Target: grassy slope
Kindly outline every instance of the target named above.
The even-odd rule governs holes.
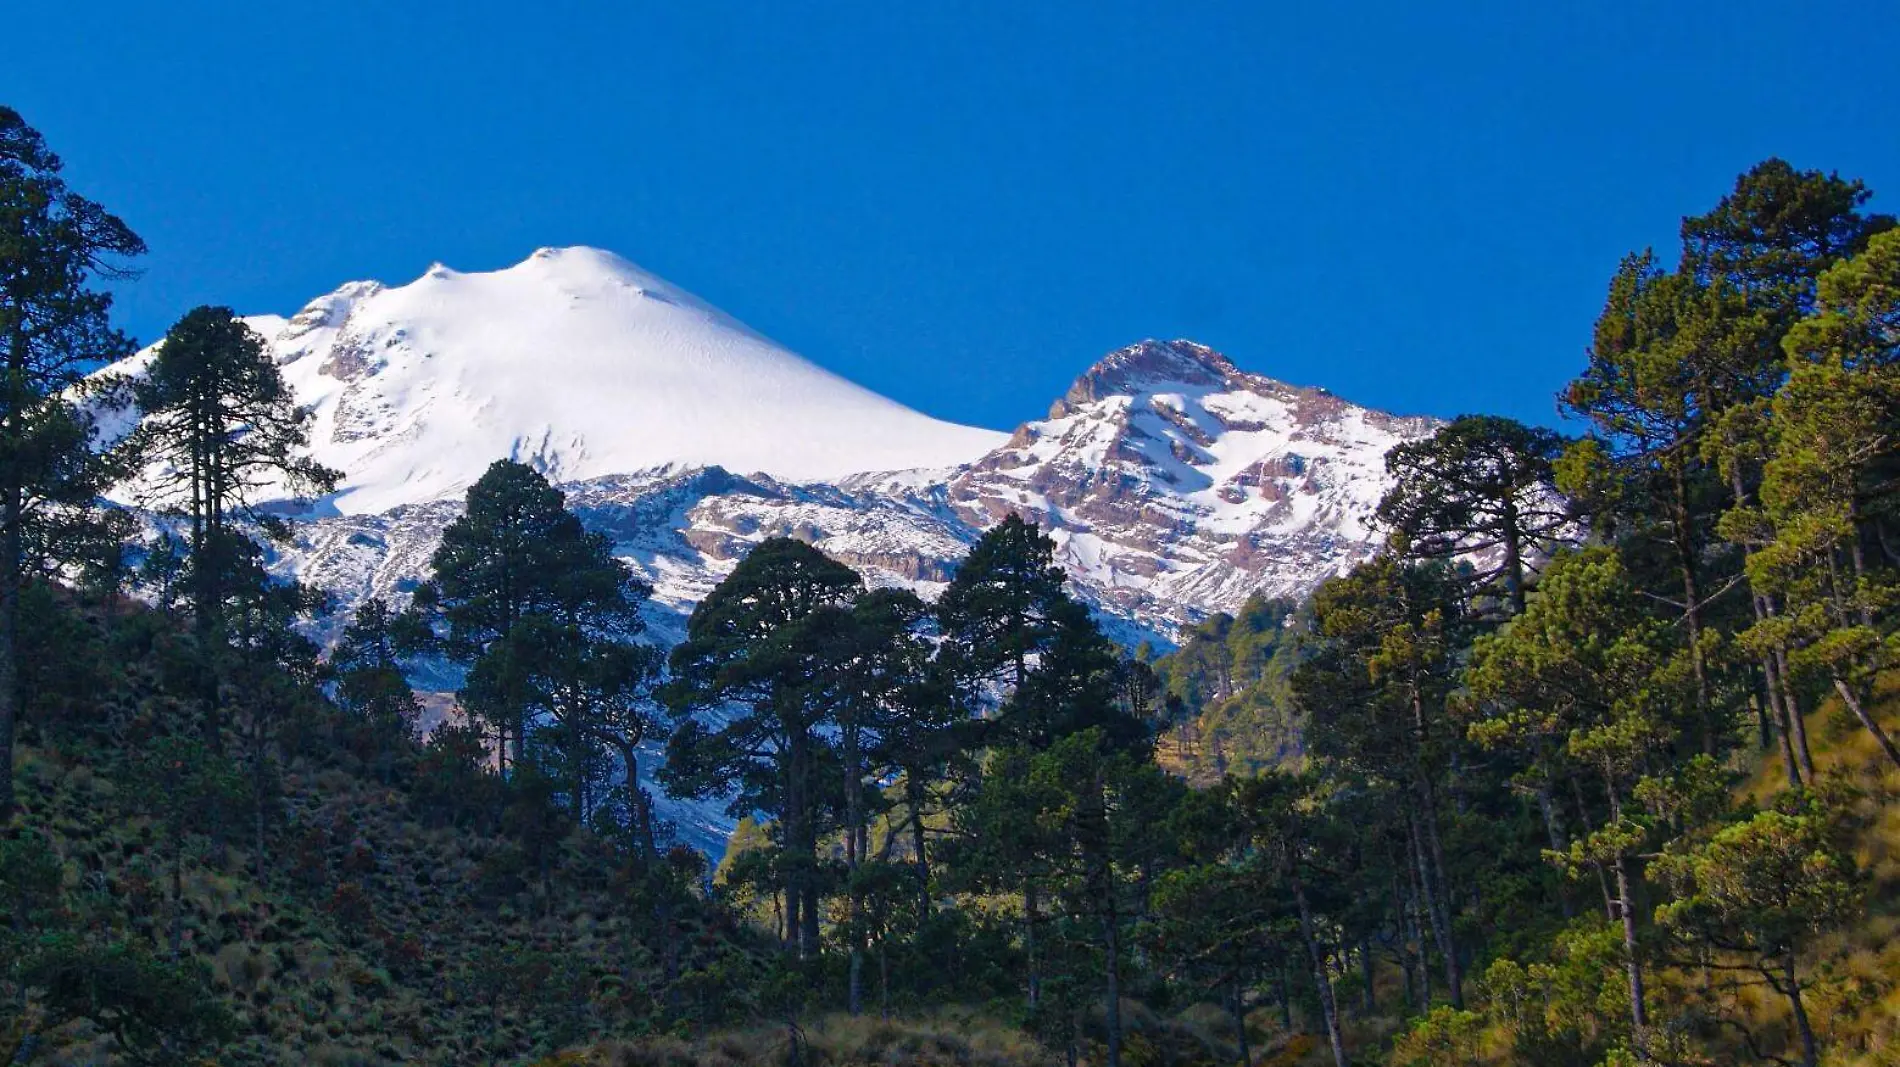
[[[495,891],[483,863],[507,852],[504,841],[464,830],[424,826],[410,819],[404,795],[340,770],[296,766],[286,775],[287,828],[274,836],[269,890],[252,878],[250,856],[234,845],[222,867],[194,861],[185,873],[185,951],[210,964],[216,986],[238,1017],[242,1038],[217,1061],[312,1064],[516,1062],[605,1027],[635,1025],[656,1008],[647,991],[657,973],[649,920],[618,912],[608,869],[570,851],[550,910],[532,886]],[[112,799],[114,786],[81,761],[43,750],[27,750],[17,776],[27,826],[49,830],[72,893],[100,892],[112,924],[165,946],[172,913],[159,830],[142,819],[122,820]],[[52,1036],[54,1063],[101,1062],[102,1047],[81,1030]],[[695,928],[686,920],[686,952],[738,952],[728,932]],[[511,967],[519,979],[498,989],[494,979]]]
[[[1819,979],[1807,1002],[1814,1027],[1830,1053],[1826,1062],[1837,1067],[1875,1067],[1900,1063],[1900,775],[1857,721],[1835,700],[1805,718],[1817,770],[1823,776],[1838,776],[1853,784],[1861,795],[1858,805],[1868,824],[1858,843],[1857,857],[1869,875],[1865,916],[1852,927],[1817,940],[1804,962]],[[1787,1001],[1768,990],[1758,990],[1732,1003],[1760,1031],[1779,1038],[1791,1028]],[[1762,801],[1787,785],[1780,761],[1771,753],[1743,787],[1743,795]],[[1900,725],[1900,674],[1884,678],[1876,705],[1877,717],[1890,732]]]

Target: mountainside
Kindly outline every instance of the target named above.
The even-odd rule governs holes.
[[[1431,420],[1391,416],[1241,370],[1219,353],[1188,341],[1146,341],[1108,355],[1082,374],[1044,417],[1008,435],[934,420],[848,382],[766,340],[715,308],[606,251],[544,248],[513,268],[465,275],[438,265],[407,286],[352,281],[288,317],[252,316],[300,401],[313,410],[312,452],[347,475],[340,491],[317,503],[276,565],[333,590],[346,607],[372,593],[402,599],[467,486],[497,457],[522,459],[564,485],[587,522],[610,532],[667,607],[683,615],[755,542],[780,533],[808,539],[879,580],[933,592],[980,531],[1015,510],[1052,530],[1073,580],[1124,638],[1164,638],[1216,611],[1235,611],[1251,594],[1296,595],[1368,554],[1376,539],[1367,522],[1385,486],[1383,455],[1394,443],[1430,432]],[[149,349],[101,373],[136,376],[153,355]],[[122,431],[137,415],[123,410],[106,427]]]
[[[1185,342],[1146,342],[1112,354],[1082,376],[1046,419],[1025,424],[1003,445],[958,468],[856,473],[834,481],[798,480],[675,462],[565,483],[571,503],[591,526],[607,532],[672,614],[654,622],[667,635],[754,543],[779,534],[808,540],[879,581],[933,595],[983,529],[1015,510],[1051,529],[1072,579],[1122,638],[1172,640],[1177,631],[1217,611],[1235,611],[1251,594],[1297,595],[1369,554],[1378,538],[1368,523],[1385,485],[1382,456],[1394,443],[1430,432],[1431,420],[1390,416],[1352,405],[1322,390],[1297,388],[1239,370],[1217,352]],[[333,590],[347,604],[372,594],[401,599],[423,572],[437,533],[459,506],[454,499],[421,500],[381,512],[333,515],[305,522],[276,565]]]
[[[512,268],[463,274],[438,265],[410,284],[391,288],[376,282],[353,282],[313,301],[288,320],[260,317],[246,320],[266,337],[290,387],[314,413],[312,448],[318,460],[348,475],[327,509],[365,514],[460,494],[492,460],[506,456],[533,464],[557,482],[586,479],[664,464],[713,465],[803,479],[963,462],[1000,443],[1001,434],[936,421],[861,388],[775,345],[702,301],[608,252],[586,248],[542,249]],[[149,350],[111,370],[134,373],[151,357]]]
[[[1236,612],[1250,595],[1297,596],[1370,554],[1378,539],[1368,522],[1386,485],[1382,456],[1396,443],[1431,432],[1433,420],[1392,416],[1241,370],[1219,353],[1188,341],[1146,341],[1112,353],[1084,372],[1046,414],[1008,435],[936,421],[847,382],[764,339],[710,306],[604,251],[545,248],[517,266],[486,274],[460,274],[439,266],[405,287],[351,282],[288,318],[254,317],[292,388],[314,412],[312,451],[347,474],[341,490],[301,516],[292,543],[273,549],[272,568],[328,589],[338,600],[333,624],[372,594],[400,603],[423,576],[441,529],[459,512],[461,492],[495,459],[507,456],[535,464],[566,490],[571,506],[654,586],[653,634],[676,642],[691,608],[760,540],[782,534],[810,541],[879,582],[935,595],[982,531],[1014,510],[1050,529],[1075,586],[1120,640],[1164,642],[1215,612]],[[685,837],[714,850],[729,826],[712,808],[662,803]],[[460,679],[448,672],[416,679],[424,689],[454,690]],[[150,349],[104,372],[138,375]],[[106,424],[114,433],[137,416],[128,410]]]

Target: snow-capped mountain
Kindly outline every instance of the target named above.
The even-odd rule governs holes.
[[[1240,370],[1216,351],[1187,341],[1146,342],[1112,353],[1082,374],[1042,421],[1027,423],[1004,445],[959,474],[948,487],[950,505],[968,522],[982,527],[1015,510],[1055,530],[1071,575],[1108,611],[1164,632],[1214,611],[1238,608],[1251,594],[1297,595],[1364,558],[1379,539],[1369,522],[1387,485],[1383,459],[1391,446],[1432,432],[1433,420],[1398,417],[1349,404],[1322,389],[1296,387]]]
[[[314,414],[312,445],[317,460],[348,475],[327,507],[343,513],[376,513],[404,504],[458,496],[495,458],[512,457],[535,465],[555,481],[582,480],[665,464],[718,466],[800,479],[833,478],[863,470],[955,465],[996,446],[1003,435],[935,420],[855,385],[768,341],[718,310],[611,253],[589,248],[543,248],[515,267],[465,274],[437,265],[406,286],[355,281],[311,302],[288,320],[262,316],[245,320],[266,337],[289,385]],[[112,370],[133,373],[152,356],[149,350]]]
[[[1298,595],[1370,554],[1379,540],[1369,521],[1386,484],[1382,457],[1394,444],[1430,433],[1436,422],[1370,411],[1316,388],[1296,387],[1241,370],[1219,353],[1188,341],[1146,341],[1110,354],[1087,369],[1045,415],[1007,434],[937,421],[850,383],[765,339],[709,305],[606,252],[546,248],[507,270],[467,275],[438,266],[405,287],[351,282],[287,318],[247,318],[266,338],[292,389],[315,413],[311,448],[320,460],[347,473],[342,488],[295,524],[295,541],[274,551],[273,568],[330,590],[345,613],[371,594],[400,602],[423,576],[440,531],[459,512],[461,492],[497,457],[535,464],[566,491],[570,503],[656,589],[651,622],[659,640],[677,641],[692,607],[763,538],[799,536],[863,571],[871,581],[936,594],[980,532],[1014,510],[1051,530],[1075,587],[1122,640],[1172,639],[1179,629],[1256,594]],[[688,839],[716,852],[730,826],[711,806],[661,803]],[[150,349],[101,373],[139,374]],[[138,416],[126,410],[104,424],[123,428]]]

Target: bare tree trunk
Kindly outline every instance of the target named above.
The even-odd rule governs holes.
[[[1808,781],[1814,781],[1815,768],[1805,729],[1805,719],[1790,681],[1792,677],[1787,661],[1785,649],[1778,648],[1775,653],[1777,668],[1777,675],[1782,687],[1782,699],[1788,715],[1796,753],[1804,778]]]
[[[1526,594],[1523,558],[1518,528],[1517,512],[1514,504],[1507,503],[1503,524],[1504,565],[1507,587],[1514,615],[1522,615],[1526,609]]]
[[[1618,908],[1626,957],[1626,971],[1630,990],[1631,1014],[1634,1030],[1633,1039],[1640,1051],[1646,1043],[1645,1030],[1647,1026],[1644,983],[1637,944],[1637,927],[1627,858],[1619,854],[1613,864],[1619,897]]]
[[[1684,600],[1685,635],[1689,646],[1691,664],[1696,684],[1698,714],[1703,718],[1703,746],[1705,753],[1713,754],[1717,746],[1711,716],[1710,690],[1704,652],[1701,646],[1702,614],[1694,547],[1693,524],[1688,505],[1688,494],[1682,456],[1677,455],[1671,464],[1674,495],[1671,514]]]
[[[1886,755],[1896,766],[1900,768],[1900,749],[1872,716],[1852,686],[1836,673],[1834,680],[1835,688],[1846,704],[1863,726],[1876,741]]]
[[[1408,858],[1404,866],[1407,872],[1410,891],[1404,903],[1406,924],[1408,928],[1408,945],[1416,944],[1416,953],[1411,956],[1411,963],[1415,963],[1419,994],[1419,1006],[1421,1010],[1429,1008],[1432,997],[1427,939],[1427,931],[1430,920],[1426,916],[1420,884],[1421,865],[1414,861],[1417,854],[1417,836],[1415,832],[1408,832]]]
[[[1038,921],[1038,896],[1037,887],[1033,879],[1026,876],[1023,885],[1024,927],[1024,941],[1027,969],[1027,1001],[1030,1009],[1035,1009],[1040,1004],[1040,961],[1037,954],[1036,931]]]
[[[1443,958],[1450,999],[1454,1008],[1463,1009],[1461,968],[1452,934],[1448,888],[1443,881],[1442,855],[1435,824],[1435,806],[1431,801],[1429,788],[1421,788],[1421,800],[1425,809],[1414,820],[1414,836],[1426,904]],[[1427,845],[1431,853],[1428,862]]]
[[[1230,1013],[1236,1029],[1236,1037],[1241,1067],[1251,1067],[1252,1059],[1246,1021],[1243,983],[1237,977],[1232,982],[1230,1005]]]
[[[1783,970],[1786,987],[1784,991],[1789,999],[1792,1013],[1802,1045],[1802,1067],[1818,1067],[1818,1050],[1816,1038],[1802,996],[1802,989],[1798,977],[1794,953],[1791,948],[1783,959]]]
[[[1324,958],[1317,940],[1314,921],[1308,900],[1297,874],[1289,874],[1289,884],[1294,896],[1299,918],[1302,937],[1317,987],[1328,1038],[1336,1067],[1347,1067],[1349,1061],[1345,1052],[1336,1003]]]
[[[862,846],[861,821],[862,784],[859,766],[859,734],[854,722],[843,730],[846,798],[846,855],[849,885],[846,904],[849,945],[847,1004],[848,1014],[855,1017],[861,1013],[863,951],[859,894],[857,876],[861,859],[860,850]]]
[[[1804,784],[1796,754],[1789,717],[1781,699],[1780,686],[1772,653],[1764,653],[1760,660],[1763,673],[1763,701],[1777,737],[1785,773],[1791,788],[1799,789]],[[1756,598],[1759,614],[1761,598]]]
[[[920,922],[931,913],[930,872],[926,847],[926,836],[923,811],[925,788],[919,775],[914,771],[906,772],[906,799],[909,806],[913,847],[916,857],[916,866],[919,912]]]

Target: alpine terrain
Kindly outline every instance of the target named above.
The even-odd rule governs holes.
[[[1397,442],[1430,433],[1432,420],[1396,417],[1240,370],[1221,354],[1187,341],[1143,342],[1108,355],[1081,375],[1045,416],[1005,434],[934,420],[835,376],[616,255],[591,248],[542,249],[512,268],[465,274],[437,265],[406,286],[351,281],[287,318],[252,316],[301,403],[314,410],[313,458],[347,474],[340,490],[302,515],[297,539],[276,564],[332,591],[345,609],[371,593],[402,600],[468,485],[497,457],[527,461],[561,484],[591,526],[611,533],[660,601],[684,614],[754,543],[779,533],[803,538],[882,581],[932,591],[982,530],[1014,510],[1054,532],[1072,580],[1125,633],[1171,638],[1179,626],[1240,605],[1251,593],[1298,594],[1369,554],[1378,537],[1367,524],[1385,485],[1383,454]],[[100,373],[136,376],[155,351],[150,348]],[[136,414],[106,421],[121,432]]]
[[[1382,458],[1395,443],[1429,434],[1436,423],[1363,409],[1331,394],[1242,371],[1220,353],[1189,341],[1145,341],[1110,354],[1085,371],[1045,415],[1007,434],[937,421],[848,382],[764,338],[715,308],[606,251],[542,248],[518,265],[481,274],[434,267],[406,286],[351,281],[288,317],[246,317],[264,337],[300,403],[314,410],[313,456],[347,475],[336,493],[297,513],[294,541],[275,550],[272,568],[327,589],[336,599],[333,626],[370,595],[401,603],[422,578],[442,528],[461,511],[463,491],[498,457],[521,459],[562,485],[572,506],[654,589],[656,637],[676,641],[691,609],[759,541],[782,534],[809,541],[878,582],[935,595],[981,532],[1014,511],[1051,531],[1070,579],[1122,640],[1171,643],[1182,627],[1242,605],[1251,594],[1299,595],[1371,554],[1380,538],[1368,522],[1387,483]],[[672,811],[693,838],[715,846],[724,822],[705,811]],[[136,377],[156,351],[151,347],[99,373]],[[138,416],[124,409],[103,420],[108,433],[124,432]],[[454,689],[455,677],[420,678],[427,688]]]

